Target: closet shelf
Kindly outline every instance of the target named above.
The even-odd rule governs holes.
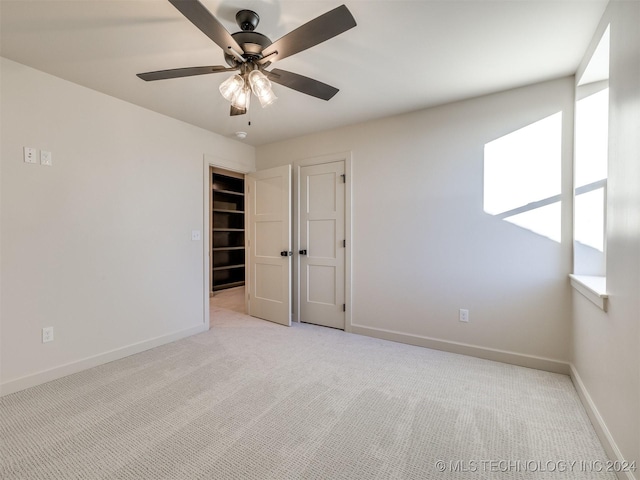
[[[218,189],[212,188],[213,192],[217,194],[224,194],[238,196],[244,196],[244,193],[242,192],[228,190]]]
[[[233,269],[240,268],[244,268],[245,266],[245,264],[237,264],[235,265],[228,265],[216,267],[213,267],[212,271],[219,271]]]
[[[244,176],[233,172],[221,170],[214,168],[211,172],[211,229],[212,233],[211,248],[211,290],[215,291],[242,285],[245,281],[245,228],[245,213]]]
[[[217,291],[225,289],[244,285],[246,281],[242,280],[240,281],[228,282],[222,285],[214,285],[213,290]]]
[[[222,209],[218,209],[214,208],[213,211],[219,213],[227,213],[242,214],[246,213],[242,210],[238,210]]]

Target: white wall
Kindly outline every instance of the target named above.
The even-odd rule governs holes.
[[[592,418],[603,437],[608,437],[611,454],[629,461],[640,462],[640,186],[640,69],[640,2],[614,1],[608,6],[594,42],[610,21],[610,113],[606,275],[609,298],[608,312],[603,312],[577,292],[573,293],[573,363],[576,376],[580,379]]]
[[[1,64],[2,131],[1,222],[1,382],[6,393],[207,328],[204,322],[204,261],[203,242],[191,241],[191,230],[203,230],[203,161],[205,153],[238,165],[238,169],[254,169],[254,148],[4,59]],[[22,163],[23,145],[53,152],[53,168]],[[52,325],[56,331],[54,343],[41,344],[41,328]]]
[[[256,148],[256,165],[259,170],[305,158],[344,151],[353,153],[353,214],[352,269],[353,274],[352,331],[567,372],[570,340],[570,295],[567,276],[571,267],[571,172],[573,105],[573,77],[331,131]],[[483,213],[483,148],[486,143],[562,110],[563,114],[563,239],[562,245]],[[458,321],[458,309],[469,308],[471,321],[467,325]],[[526,356],[551,359],[557,362],[532,361]],[[496,354],[495,350],[519,353],[513,356]],[[480,347],[468,349],[457,343]]]

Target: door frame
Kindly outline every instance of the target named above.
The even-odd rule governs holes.
[[[345,170],[345,238],[346,242],[345,253],[345,325],[344,332],[351,332],[352,318],[352,290],[351,286],[352,266],[352,181],[352,151],[300,159],[293,162],[293,223],[292,227],[293,237],[293,298],[293,318],[296,322],[300,322],[300,265],[298,252],[300,248],[300,173],[301,167],[344,161]]]
[[[210,204],[211,190],[210,168],[215,167],[243,174],[245,175],[256,170],[233,160],[227,160],[217,157],[211,155],[205,154],[203,160],[203,202],[204,206],[203,217],[203,233],[202,237],[203,245],[203,288],[204,292],[203,313],[203,323],[210,329],[210,306],[209,308],[211,285],[211,245]],[[245,310],[247,307],[247,296],[245,291]]]

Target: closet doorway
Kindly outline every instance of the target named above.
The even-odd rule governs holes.
[[[211,292],[245,285],[245,220],[244,175],[234,172],[212,167],[211,172],[211,224],[212,228],[211,237]]]
[[[218,307],[241,312],[245,311],[244,302],[245,294],[244,290],[245,280],[245,186],[244,174],[211,166],[209,171],[210,185],[210,196],[209,200],[210,208],[210,297],[213,297],[212,304]]]

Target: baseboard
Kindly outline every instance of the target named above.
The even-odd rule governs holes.
[[[100,365],[132,355],[162,345],[193,335],[204,332],[208,330],[208,325],[201,325],[143,341],[86,358],[49,369],[0,384],[0,397],[13,393],[73,374]]]
[[[596,406],[588,392],[578,372],[573,364],[570,364],[570,375],[575,388],[598,437],[610,461],[617,461],[624,465],[624,458]],[[616,472],[619,480],[637,480],[636,475],[632,472]]]
[[[400,332],[352,324],[350,331],[354,333],[382,339],[454,353],[531,368],[568,375],[571,373],[569,363],[551,359],[473,345]]]

